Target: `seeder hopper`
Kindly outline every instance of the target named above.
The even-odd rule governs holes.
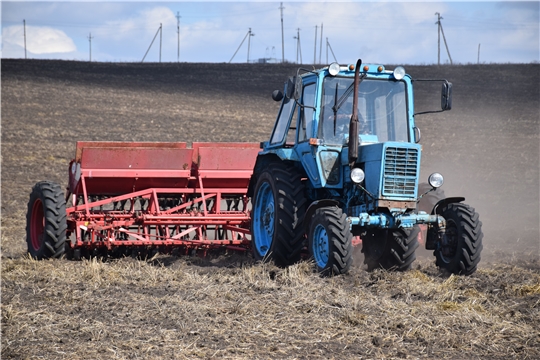
[[[115,254],[137,253],[147,248],[169,251],[174,248],[187,252],[194,249],[205,251],[217,247],[249,248],[250,210],[246,193],[259,149],[259,143],[207,143],[195,142],[189,147],[184,143],[102,142],[77,142],[75,158],[70,163],[68,192],[64,198],[60,185],[48,181],[40,182],[34,186],[29,204],[27,227],[29,251],[35,258],[59,257],[66,251],[68,256],[77,258],[85,254]]]

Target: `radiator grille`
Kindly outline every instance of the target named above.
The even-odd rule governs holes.
[[[418,149],[408,148],[388,147],[385,152],[384,165],[383,186],[382,196],[414,197],[415,193],[419,158]]]

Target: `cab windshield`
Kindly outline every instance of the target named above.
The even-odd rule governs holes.
[[[401,141],[408,142],[408,136],[407,105],[404,81],[394,81],[365,79],[359,84],[358,95],[358,107],[359,133],[362,139],[371,142]],[[342,99],[343,93],[344,95],[353,83],[353,78],[335,77],[326,77],[323,84],[322,113],[322,118],[320,122],[319,137],[327,144],[337,144],[341,145],[345,143],[349,133],[349,124],[352,113],[353,95],[352,90],[347,97]],[[337,103],[340,100],[341,106]]]

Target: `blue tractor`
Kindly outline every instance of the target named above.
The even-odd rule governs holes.
[[[444,179],[440,173],[429,175],[427,190],[418,190],[421,158],[420,134],[415,122],[413,83],[417,81],[442,81],[441,111],[451,110],[452,84],[445,80],[413,80],[401,66],[389,72],[383,65],[363,64],[360,59],[356,64],[342,65],[335,63],[318,70],[299,69],[286,83],[283,91],[275,90],[272,96],[281,106],[270,139],[262,143],[248,190],[252,200],[252,246],[255,259],[270,259],[280,266],[287,266],[300,260],[306,246],[321,275],[334,275],[346,273],[353,263],[353,237],[360,237],[367,270],[379,268],[402,271],[410,268],[419,244],[419,225],[427,227],[426,248],[434,251],[437,266],[450,273],[469,275],[475,271],[480,260],[483,236],[478,214],[459,197],[437,199],[427,212],[418,203],[439,193]]]

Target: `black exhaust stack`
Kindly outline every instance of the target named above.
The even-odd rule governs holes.
[[[358,129],[359,122],[358,119],[358,97],[359,75],[360,68],[362,63],[362,59],[358,59],[355,69],[354,85],[353,92],[354,92],[353,99],[353,109],[349,127],[348,157],[349,165],[352,168],[356,161],[358,157],[359,138]]]

